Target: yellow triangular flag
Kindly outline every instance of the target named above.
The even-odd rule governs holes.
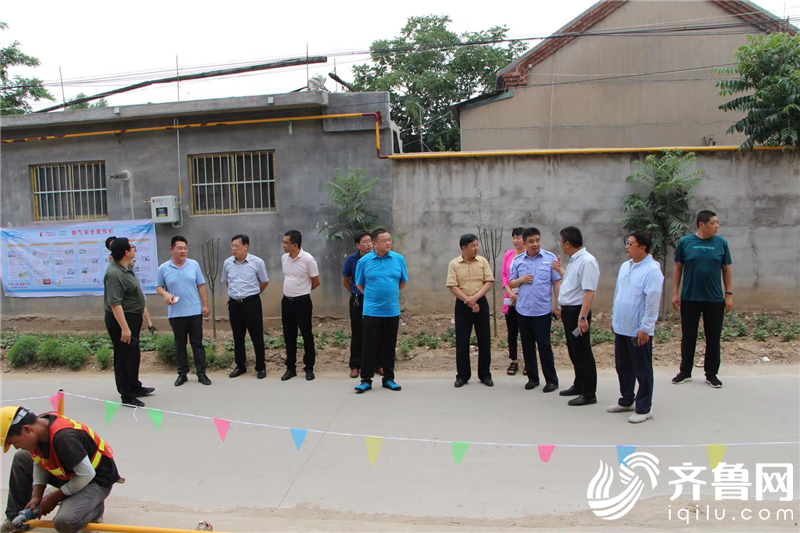
[[[374,465],[383,442],[383,437],[372,437],[368,436],[365,437],[367,450],[371,466]]]
[[[726,448],[727,445],[708,445],[707,450],[711,466],[711,470],[714,470],[723,459]]]

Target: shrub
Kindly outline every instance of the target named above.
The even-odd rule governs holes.
[[[445,332],[440,335],[441,340],[446,343],[449,343],[450,347],[456,347],[456,343],[455,328],[450,326]]]
[[[411,353],[416,345],[415,339],[406,337],[400,340],[398,347],[398,352],[401,357],[408,357]]]
[[[112,366],[113,362],[113,349],[104,347],[99,349],[95,353],[95,357],[96,363],[99,369],[105,370]]]
[[[46,365],[63,365],[67,363],[61,360],[59,353],[60,344],[58,339],[54,338],[47,338],[39,345],[36,351],[36,360]]]
[[[800,334],[800,323],[796,322],[792,322],[786,327],[782,333],[781,338],[783,342],[790,342],[798,339],[798,335]]]
[[[234,353],[228,350],[224,350],[219,353],[215,351],[210,352],[206,351],[206,367],[209,369],[227,369],[234,365]]]
[[[265,336],[264,340],[265,344],[265,349],[274,350],[285,349],[285,343],[284,339],[282,335],[276,336],[268,336],[265,332]],[[302,350],[303,346],[302,337],[298,336],[298,348]],[[233,350],[233,344],[231,340],[231,350]]]
[[[665,343],[670,341],[673,337],[673,333],[669,327],[665,325],[666,326],[658,327],[656,330],[654,338],[655,343]]]
[[[563,326],[559,324],[553,327],[551,331],[551,344],[555,346],[561,346],[566,344],[566,338]],[[521,345],[521,341],[518,337],[518,345]]]
[[[608,329],[600,329],[590,325],[591,344],[594,345],[610,343],[614,341],[614,334]]]
[[[332,345],[338,348],[348,348],[350,341],[350,335],[343,330],[340,329],[333,332]]]
[[[760,342],[766,341],[767,337],[769,336],[769,332],[765,328],[761,327],[756,327],[752,334],[753,339]]]
[[[208,361],[210,357],[213,358],[216,354],[216,347],[212,340],[207,339],[203,339],[203,346],[205,351],[206,359],[206,363],[208,366]],[[187,345],[187,356],[189,363],[190,368],[193,362],[193,350],[189,342]]]
[[[7,352],[6,357],[10,365],[15,368],[20,368],[34,361],[36,357],[36,352],[40,342],[38,338],[30,335],[26,335],[18,338],[12,347]]]
[[[59,361],[67,366],[71,370],[79,370],[85,363],[89,356],[88,352],[82,345],[72,342],[61,344],[57,352]]]
[[[164,363],[170,366],[175,366],[175,359],[174,334],[163,334],[156,337],[155,344],[155,350],[159,359]]]

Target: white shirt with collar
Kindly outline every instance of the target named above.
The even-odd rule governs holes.
[[[289,253],[285,253],[281,258],[282,267],[284,275],[284,280],[283,291],[285,296],[292,298],[310,294],[312,287],[312,283],[311,278],[319,276],[318,266],[312,255],[301,249],[297,256],[293,260]]]
[[[622,264],[619,270],[616,285],[612,309],[612,326],[615,333],[624,336],[635,337],[640,330],[653,337],[658,314],[664,278],[661,271],[660,264],[649,255],[636,264],[631,259]]]
[[[562,306],[575,306],[582,305],[582,301],[586,290],[596,291],[598,286],[600,272],[598,263],[595,257],[588,252],[586,248],[582,248],[571,256],[571,257],[564,276],[559,293],[558,303]]]

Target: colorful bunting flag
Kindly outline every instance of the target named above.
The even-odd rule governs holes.
[[[219,436],[223,442],[225,441],[230,424],[229,420],[214,418],[213,420],[219,435]]]
[[[291,435],[297,450],[300,450],[303,444],[307,434],[307,430],[303,429],[290,429]]]
[[[156,427],[156,428],[160,430],[162,424],[163,418],[163,411],[156,409],[148,408],[148,412],[151,419]]]
[[[469,443],[465,442],[453,442],[452,445],[453,455],[456,466],[460,463],[463,457],[470,445]]]
[[[63,407],[64,393],[60,392],[49,398],[51,404],[54,412],[55,411],[63,414]]]
[[[555,448],[555,445],[539,445],[538,448],[540,458],[543,462],[547,463],[550,459],[553,452]]]
[[[365,437],[366,445],[371,466],[374,465],[382,445],[383,439],[382,437],[372,437],[369,436]]]
[[[111,420],[113,419],[119,408],[120,404],[115,402],[109,401],[105,401],[105,417],[106,425],[109,425]]]
[[[617,447],[618,463],[621,464],[625,463],[626,465],[625,458],[631,454],[635,452],[637,446],[625,445],[618,445]]]
[[[711,471],[715,469],[723,459],[726,449],[727,445],[708,445],[707,450],[711,467]]]

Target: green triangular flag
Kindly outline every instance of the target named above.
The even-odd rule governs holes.
[[[456,465],[458,465],[462,459],[467,450],[471,443],[463,442],[453,442],[452,444],[454,460]]]
[[[157,429],[160,429],[162,423],[163,417],[163,411],[156,409],[148,409],[148,414],[149,412],[150,417]]]
[[[115,415],[120,405],[119,403],[109,401],[105,401],[105,415],[106,425],[109,425],[111,421]]]

